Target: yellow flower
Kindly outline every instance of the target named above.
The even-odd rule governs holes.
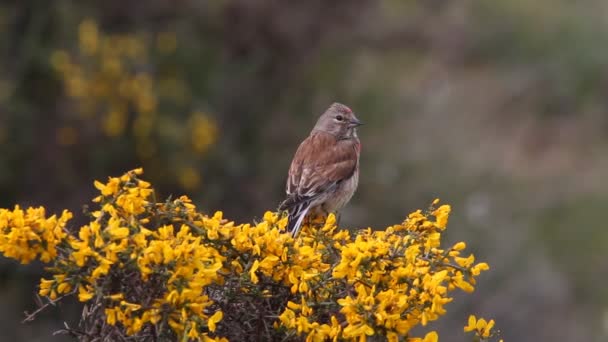
[[[258,283],[259,280],[255,272],[256,272],[259,267],[260,264],[258,260],[255,260],[254,264],[253,264],[249,273],[250,273],[250,276],[251,280],[254,284]]]
[[[353,338],[358,337],[371,336],[374,334],[374,330],[367,324],[360,324],[354,325],[350,324],[344,328],[343,333],[343,337],[346,338]]]
[[[98,181],[94,181],[94,186],[99,190],[100,190],[102,195],[105,196],[109,196],[113,195],[117,193],[119,188],[120,182],[118,178],[110,178],[109,182],[106,184],[104,184]]]
[[[490,320],[481,330],[481,336],[486,338],[490,336],[491,332],[491,330],[494,326],[495,325],[495,321],[494,320]]]
[[[94,294],[90,288],[91,287],[87,286],[80,285],[78,288],[78,297],[79,301],[84,302],[85,302],[91,299],[94,295]]]
[[[484,271],[489,270],[489,266],[487,263],[483,262],[481,263],[479,263],[471,268],[471,273],[475,276],[479,275],[482,271]]]
[[[221,311],[217,311],[208,319],[207,323],[210,331],[213,332],[216,330],[216,324],[220,321],[221,321],[223,317],[223,313]]]
[[[95,268],[91,275],[92,279],[96,279],[108,273],[112,264],[112,262],[106,259],[102,259],[100,262],[99,266]]]
[[[129,229],[125,227],[109,227],[107,231],[112,237],[114,239],[122,239],[128,236],[129,234]]]
[[[280,314],[279,319],[285,327],[290,328],[292,328],[295,324],[295,312],[290,309],[285,309],[281,315]]]
[[[52,286],[55,282],[54,280],[50,280],[42,279],[41,278],[39,287],[40,285],[39,295],[42,296],[48,296],[51,291],[52,287]]]
[[[433,213],[433,214],[436,218],[436,223],[438,227],[444,229],[447,225],[449,216],[451,209],[452,208],[448,205],[443,205],[436,209]]]
[[[464,327],[464,331],[467,332],[475,331],[477,336],[486,339],[492,336],[493,334],[492,330],[495,325],[495,321],[491,320],[487,322],[485,319],[481,318],[477,319],[474,315],[470,315],[468,320],[468,324]]]
[[[122,293],[118,293],[116,294],[107,296],[107,298],[111,299],[112,300],[116,301],[124,299],[124,295]]]
[[[424,338],[410,338],[409,337],[408,342],[438,342],[439,339],[438,336],[437,332],[433,331],[432,331],[428,333],[427,333]]]
[[[459,257],[455,257],[454,259],[457,264],[462,267],[469,267],[475,260],[475,258],[473,254],[472,253],[469,257],[465,258]]]
[[[468,332],[472,331],[476,329],[477,320],[475,316],[474,315],[470,315],[468,319],[468,326],[467,324],[464,328],[464,332]]]
[[[466,248],[466,244],[463,242],[459,242],[455,244],[452,248],[453,250],[460,251],[465,249]]]
[[[116,309],[114,308],[106,308],[104,312],[105,312],[106,318],[107,323],[111,325],[115,325],[116,323]]]
[[[68,293],[71,289],[71,284],[64,282],[62,283],[60,283],[57,287],[57,292],[60,294]]]
[[[268,255],[259,263],[259,267],[260,269],[268,271],[268,273],[271,273],[274,268],[279,262],[280,260],[278,256],[274,255]]]
[[[196,323],[192,323],[192,324],[189,330],[187,335],[186,336],[192,339],[198,339],[199,335],[198,331],[196,327]]]

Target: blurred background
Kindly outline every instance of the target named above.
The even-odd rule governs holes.
[[[348,104],[366,124],[359,131],[364,146],[359,190],[341,217],[343,226],[381,228],[401,221],[410,211],[426,207],[437,196],[454,207],[446,242],[466,241],[478,258],[491,264],[473,296],[458,295],[445,317],[431,325],[445,342],[468,341],[462,330],[470,313],[496,319],[506,341],[608,341],[607,247],[608,169],[608,3],[604,1],[533,0],[483,1],[461,0],[338,0],[330,1],[170,0],[42,1],[1,1],[0,7],[0,207],[43,205],[55,213],[66,207],[78,214],[96,193],[91,183],[142,165],[161,200],[170,195],[188,194],[206,212],[220,211],[240,222],[260,218],[265,210],[274,210],[283,198],[286,172],[298,144],[307,135],[319,114],[334,101]],[[44,273],[41,264],[24,267],[0,258],[0,331],[6,341],[64,341],[70,338],[51,335],[64,324],[77,322],[77,305],[68,303],[47,311],[32,323],[22,324],[23,312],[35,310],[34,285]]]

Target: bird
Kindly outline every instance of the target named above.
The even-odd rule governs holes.
[[[357,134],[357,128],[363,124],[346,105],[337,102],[330,105],[328,109],[319,117],[314,127],[307,138],[300,144],[294,156],[289,169],[286,184],[286,198],[279,206],[279,211],[288,211],[288,221],[287,230],[294,238],[298,235],[305,217],[309,214],[326,216],[331,212],[336,213],[348,203],[357,189],[359,177],[359,163],[361,148],[361,144]]]

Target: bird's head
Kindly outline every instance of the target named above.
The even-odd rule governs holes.
[[[335,136],[339,139],[344,139],[357,137],[356,128],[363,123],[358,119],[350,108],[345,105],[338,103],[333,103],[319,118],[313,130],[329,133]]]

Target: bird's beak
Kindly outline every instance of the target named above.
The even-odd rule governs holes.
[[[353,118],[353,119],[349,121],[349,126],[352,127],[357,127],[363,125],[363,124],[359,119],[355,118]]]

